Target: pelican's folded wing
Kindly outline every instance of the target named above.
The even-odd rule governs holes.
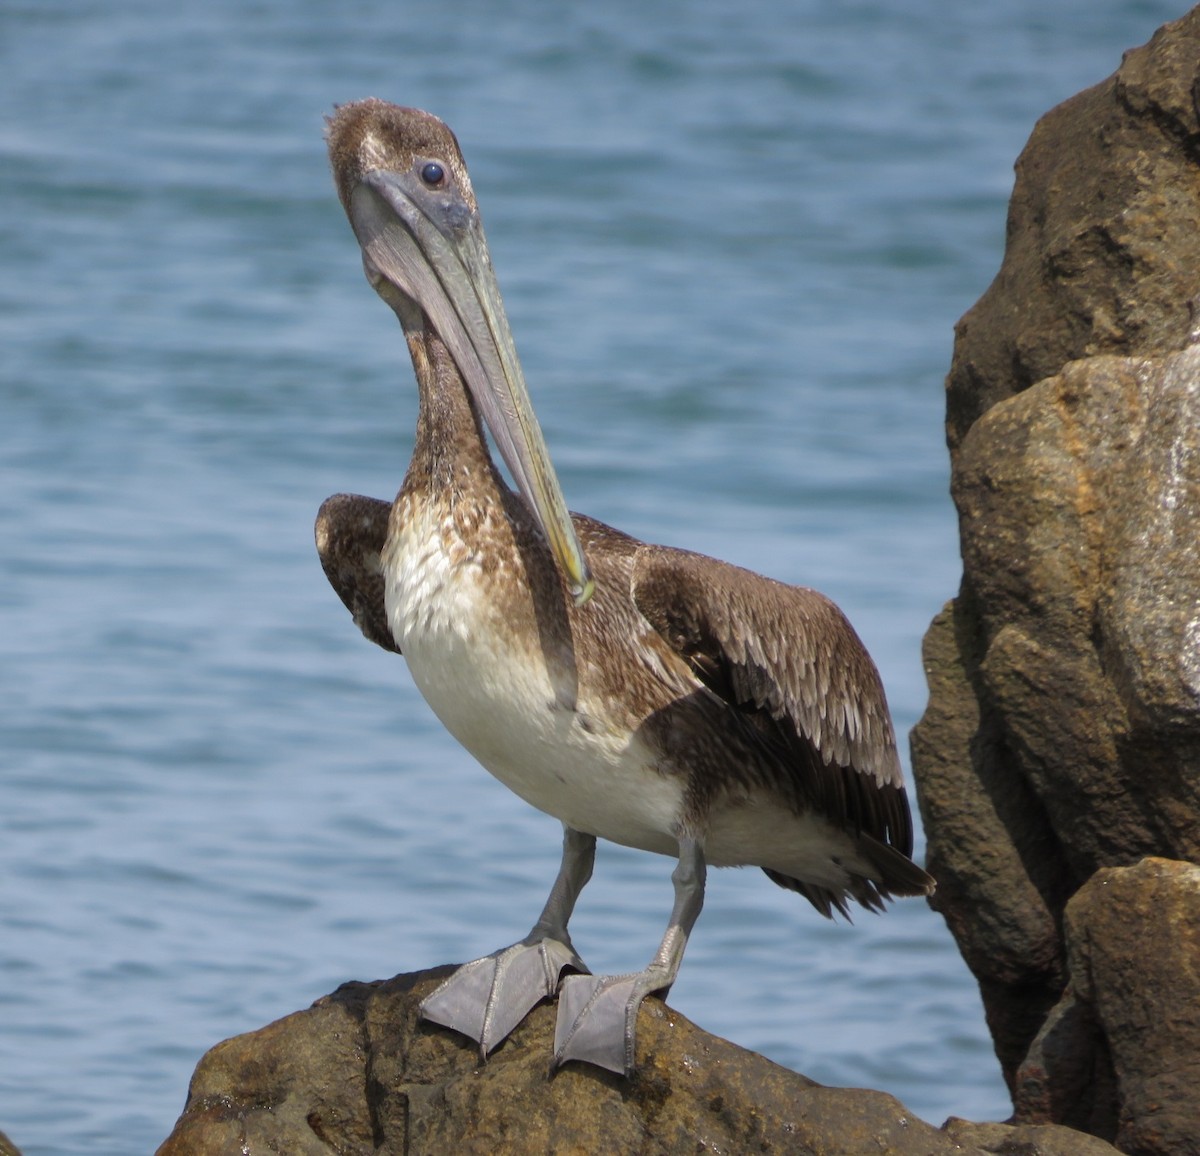
[[[826,815],[910,856],[912,848],[912,822],[881,678],[861,641],[837,605],[813,589],[787,585],[700,554],[648,545],[637,552],[632,593],[641,612],[714,693],[738,709],[757,715],[756,724],[775,748],[783,753],[799,794]]]
[[[359,495],[337,494],[327,499],[320,507],[314,529],[316,545],[322,567],[331,585],[351,614],[356,624],[368,640],[389,651],[400,653],[389,626],[386,613],[381,555],[387,537],[391,503]]]

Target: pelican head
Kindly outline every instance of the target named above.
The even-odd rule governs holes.
[[[530,400],[498,288],[470,179],[455,136],[441,120],[426,112],[372,99],[340,106],[328,121],[327,138],[336,189],[360,245],[366,279],[396,314],[409,337],[432,328],[450,352],[518,488],[534,512],[577,605],[588,601],[595,585],[574,528]]]

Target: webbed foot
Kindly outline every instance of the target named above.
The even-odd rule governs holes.
[[[647,995],[669,987],[672,979],[664,969],[652,967],[642,972],[617,976],[566,976],[560,987],[558,1013],[556,1025],[554,1062],[556,1066],[571,1060],[583,1061],[622,1075],[631,1075],[635,1067],[636,1023],[640,1004]]]
[[[530,943],[522,942],[463,965],[422,1001],[419,1010],[423,1018],[450,1028],[477,1041],[484,1058],[510,1034],[538,1002],[555,994],[563,971],[568,968],[586,974],[588,969],[570,946],[556,939],[546,938]]]

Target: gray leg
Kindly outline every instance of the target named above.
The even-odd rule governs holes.
[[[463,965],[420,1004],[420,1015],[478,1041],[483,1057],[501,1043],[540,1000],[554,995],[565,968],[584,973],[588,970],[572,946],[566,927],[580,893],[592,875],[596,838],[565,826],[561,867],[541,915],[526,939],[501,951]]]
[[[638,1010],[644,997],[656,991],[665,994],[676,979],[690,933],[703,905],[706,869],[702,846],[697,840],[681,838],[679,860],[672,877],[676,895],[668,927],[657,953],[644,971],[626,976],[568,976],[562,981],[555,1038],[555,1064],[561,1064],[572,1059],[588,1062],[619,1074],[631,1075],[635,1066],[635,1035]]]
[[[529,941],[539,938],[553,938],[571,947],[567,926],[581,891],[591,878],[595,856],[596,838],[564,825],[563,853],[559,871],[542,913],[530,934]]]

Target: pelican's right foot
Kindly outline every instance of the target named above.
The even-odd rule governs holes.
[[[555,996],[564,969],[588,975],[588,969],[567,942],[546,938],[529,944],[519,943],[460,967],[421,1003],[419,1010],[422,1017],[465,1035],[478,1042],[483,1059],[506,1038],[540,1001]]]

